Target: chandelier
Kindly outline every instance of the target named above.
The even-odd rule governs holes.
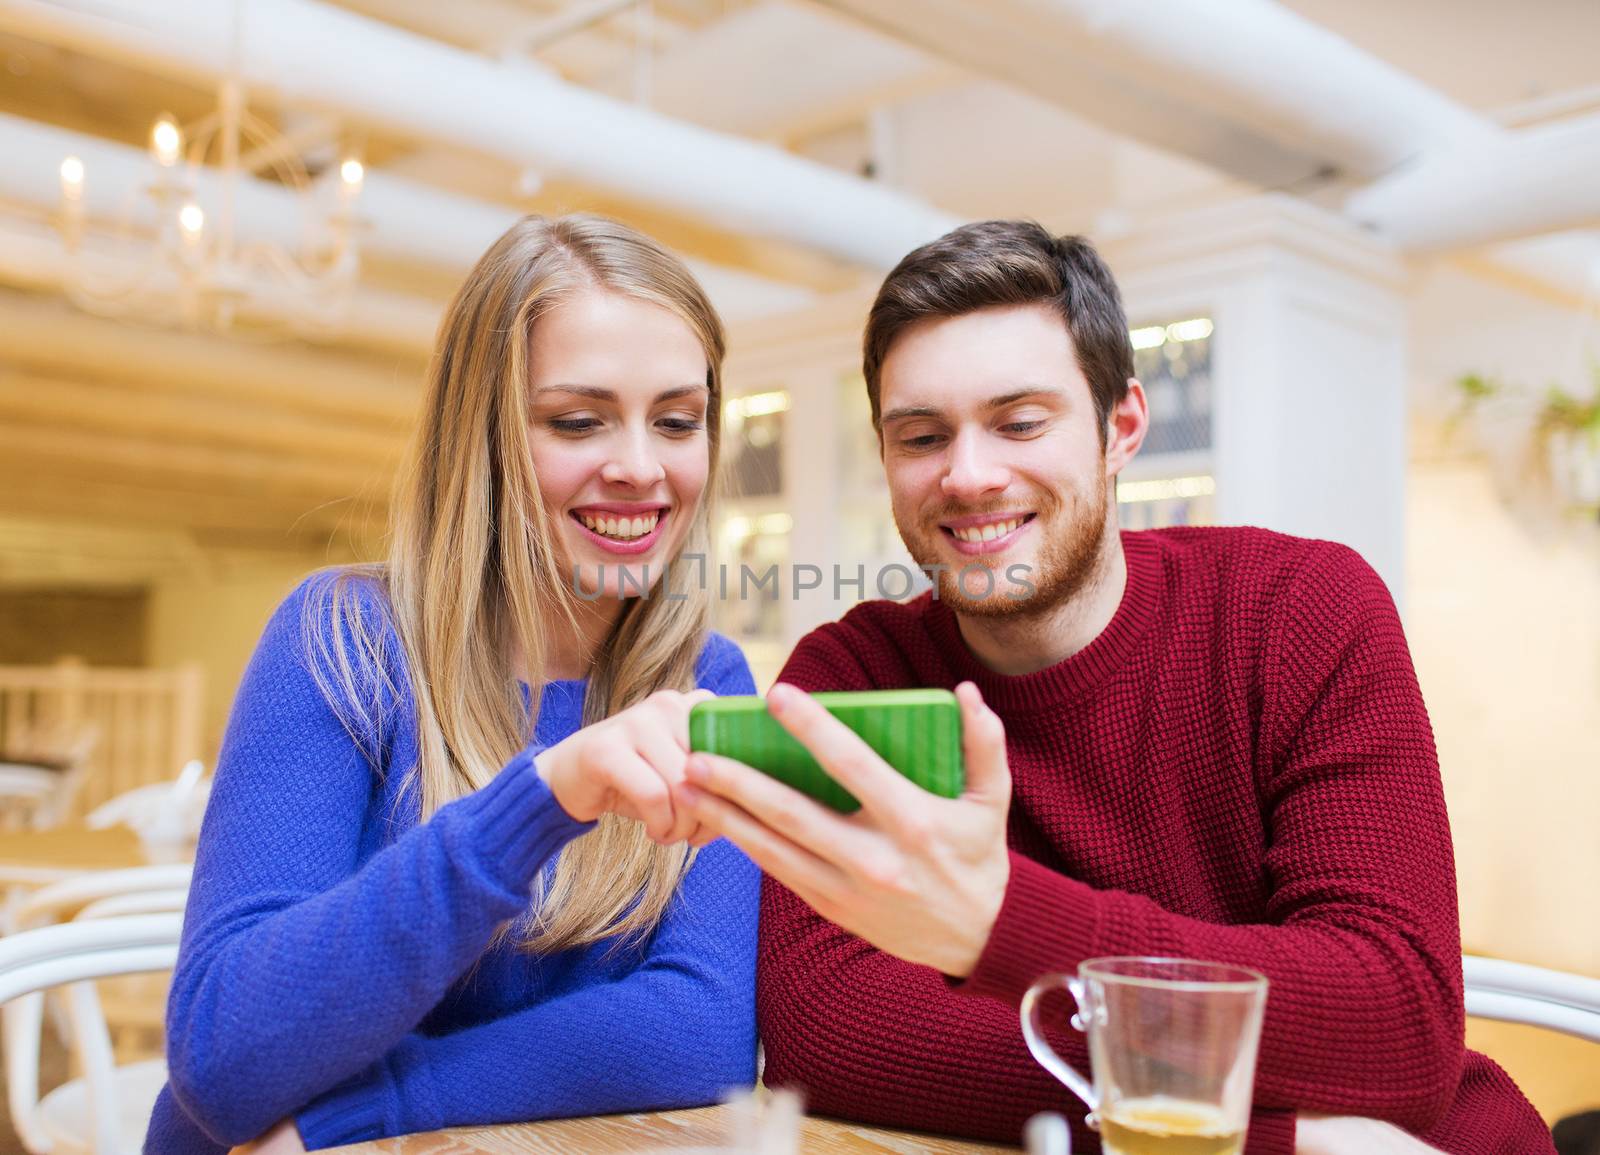
[[[317,333],[338,327],[359,276],[359,238],[362,224],[355,211],[364,178],[363,162],[350,154],[315,180],[290,140],[247,109],[242,84],[231,78],[221,82],[215,110],[187,126],[164,114],[152,127],[146,161],[104,174],[89,172],[83,158],[68,155],[59,165],[61,199],[56,222],[67,252],[66,293],[79,307],[95,313],[185,327],[228,331]],[[117,219],[89,228],[83,190],[96,178],[124,184]]]

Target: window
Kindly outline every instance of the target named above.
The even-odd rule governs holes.
[[[1118,485],[1119,517],[1124,528],[1136,529],[1180,525],[1210,524],[1214,519],[1215,484],[1211,466],[1213,391],[1211,352],[1214,326],[1209,317],[1195,316],[1166,323],[1141,326],[1131,330],[1136,375],[1145,388],[1150,410],[1150,426],[1139,455],[1123,474]]]

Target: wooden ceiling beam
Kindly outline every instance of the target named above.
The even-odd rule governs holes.
[[[176,445],[146,438],[125,437],[77,429],[12,421],[0,426],[0,456],[15,465],[56,464],[88,478],[164,481],[179,489],[192,487],[202,492],[245,492],[314,502],[321,500],[384,494],[393,472],[382,468],[295,460],[271,453],[195,445]]]
[[[66,475],[47,466],[33,467],[9,464],[0,467],[0,512],[16,517],[66,519],[125,528],[184,529],[206,534],[245,535],[265,541],[279,541],[286,547],[324,540],[343,533],[363,532],[382,517],[382,505],[369,508],[355,501],[333,502],[300,501],[180,491],[158,485]]]
[[[393,430],[405,428],[414,419],[424,369],[421,361],[398,357],[361,357],[301,344],[262,345],[90,317],[54,297],[0,289],[0,358],[13,365],[81,379],[107,379],[152,390],[286,405],[305,411]]]
[[[369,427],[305,416],[279,405],[199,397],[182,397],[127,388],[112,380],[90,383],[0,370],[0,418],[108,434],[154,438],[165,444],[205,445],[284,454],[290,459],[356,464],[392,469],[405,445],[403,432],[378,432]]]

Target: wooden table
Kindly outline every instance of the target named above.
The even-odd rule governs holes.
[[[336,1149],[346,1155],[618,1155],[622,1153],[709,1150],[729,1141],[731,1113],[725,1106],[658,1113],[606,1116],[480,1128],[466,1128],[380,1140]],[[801,1155],[993,1155],[1018,1149],[809,1117],[802,1122]]]
[[[141,866],[192,861],[194,852],[192,845],[182,845],[170,848],[153,848],[143,843],[131,829],[119,826],[96,831],[81,824],[69,824],[57,828],[0,832],[0,884],[43,885],[85,873]]]

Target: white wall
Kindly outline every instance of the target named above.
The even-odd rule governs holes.
[[[1590,369],[1600,358],[1600,316],[1582,317],[1579,312],[1445,262],[1419,267],[1414,274],[1410,300],[1413,346],[1409,369],[1412,397],[1420,416],[1438,417],[1455,402],[1452,381],[1462,373],[1478,372],[1541,388],[1553,382],[1574,389],[1591,386]]]
[[[148,623],[148,659],[150,666],[169,667],[188,661],[200,662],[205,674],[204,744],[208,760],[215,757],[239,680],[271,613],[301,578],[327,561],[323,557],[290,554],[235,558],[214,565],[197,567],[192,574],[159,581],[151,587]]]
[[[1600,532],[1579,525],[1553,536],[1507,505],[1486,462],[1473,452],[1472,429],[1441,445],[1438,424],[1455,400],[1450,382],[1463,372],[1483,372],[1542,387],[1556,381],[1573,390],[1587,384],[1583,345],[1600,338],[1594,323],[1582,324],[1577,313],[1444,265],[1419,271],[1411,300],[1410,381],[1420,428],[1409,478],[1406,627],[1438,742],[1457,852],[1464,938],[1469,948],[1600,975],[1600,712]]]
[[[1600,776],[1600,550],[1582,541],[1534,542],[1506,509],[1480,463],[1441,461],[1414,464],[1410,478],[1407,633],[1437,739],[1456,848],[1464,941],[1470,949],[1600,975]]]

